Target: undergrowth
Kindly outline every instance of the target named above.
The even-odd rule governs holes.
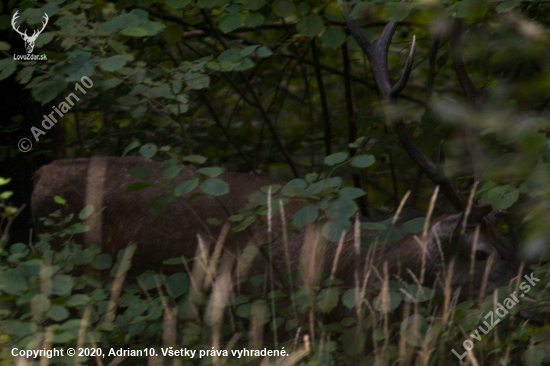
[[[131,245],[113,258],[96,247],[84,248],[74,242],[74,237],[88,229],[81,223],[73,223],[73,215],[63,216],[59,210],[42,221],[54,229],[35,243],[4,245],[0,253],[0,365],[50,364],[127,365],[145,364],[188,365],[476,365],[538,365],[550,363],[550,325],[537,324],[519,314],[536,305],[540,315],[546,312],[550,278],[550,264],[542,262],[525,271],[540,280],[532,285],[516,305],[509,303],[511,294],[520,289],[523,278],[482,299],[458,302],[456,295],[448,286],[441,291],[421,283],[408,282],[373,269],[352,284],[342,282],[331,273],[318,273],[318,282],[305,280],[297,273],[287,273],[286,286],[274,286],[269,267],[242,276],[232,269],[232,263],[214,248],[207,249],[201,243],[195,258],[175,258],[166,262],[166,273],[147,272],[135,277],[127,276],[135,246]],[[12,356],[15,350],[69,349],[88,348],[84,354],[75,356],[26,358]],[[260,255],[254,247],[246,247],[239,258]],[[86,208],[77,214],[80,220],[86,219],[92,212]],[[14,214],[3,204],[4,219]],[[387,236],[387,228],[383,222],[379,228]],[[60,249],[52,243],[65,243]]]

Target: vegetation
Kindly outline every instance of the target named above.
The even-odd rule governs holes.
[[[33,159],[136,154],[165,162],[165,178],[178,174],[178,161],[201,167],[201,178],[175,187],[165,185],[166,194],[151,202],[150,214],[161,214],[174,199],[199,187],[202,193],[214,197],[231,193],[218,177],[223,169],[269,175],[290,182],[268,199],[266,190],[250,197],[252,205],[231,218],[235,230],[243,230],[255,220],[266,221],[280,198],[301,197],[313,207],[288,218],[289,234],[317,220],[326,239],[338,242],[342,229],[352,233],[355,213],[382,219],[361,225],[377,234],[361,242],[365,247],[424,230],[423,218],[395,226],[391,217],[403,203],[407,209],[452,213],[452,205],[443,198],[430,202],[434,185],[404,151],[388,119],[399,112],[416,144],[466,193],[504,213],[498,226],[531,265],[527,272],[540,279],[492,330],[478,340],[470,336],[519,285],[519,280],[492,296],[457,303],[449,290],[440,295],[421,283],[408,283],[380,274],[362,284],[344,283],[324,272],[318,285],[309,286],[289,272],[289,287],[273,289],[268,271],[243,278],[231,277],[216,255],[169,260],[167,266],[184,263],[188,271],[162,274],[144,273],[135,281],[124,280],[133,247],[112,257],[95,248],[82,248],[73,239],[88,228],[78,221],[95,214],[89,207],[66,217],[63,197],[56,198],[60,210],[41,221],[55,230],[30,244],[13,241],[9,236],[23,207],[11,201],[19,186],[9,183],[10,171],[0,181],[0,362],[13,365],[12,349],[100,347],[106,357],[56,357],[50,364],[145,364],[155,358],[109,355],[109,350],[179,349],[200,350],[285,349],[287,357],[246,356],[164,357],[164,363],[183,364],[379,365],[410,364],[533,365],[550,364],[549,329],[544,317],[533,320],[520,316],[536,305],[540,314],[548,313],[550,181],[550,126],[548,113],[550,99],[549,4],[535,1],[441,0],[353,2],[351,14],[368,40],[375,41],[388,21],[400,22],[389,49],[389,76],[395,84],[399,78],[415,38],[416,54],[406,88],[398,95],[397,106],[384,104],[365,53],[349,32],[338,1],[242,0],[70,0],[3,5],[0,29],[10,29],[12,14],[18,9],[23,28],[41,28],[45,11],[50,21],[37,39],[34,54],[46,54],[47,61],[15,61],[14,55],[27,53],[18,33],[0,44],[0,81],[19,85],[26,110],[9,114],[1,131],[10,137],[15,131],[32,142],[32,152],[15,151],[13,141],[0,144],[1,163],[23,156]],[[127,190],[146,189],[147,171],[135,171],[131,174],[146,181]],[[454,352],[463,355],[466,338],[474,345],[459,361]]]

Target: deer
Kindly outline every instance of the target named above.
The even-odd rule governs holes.
[[[33,50],[38,36],[42,33],[45,28],[47,24],[49,19],[48,15],[44,12],[44,21],[41,30],[34,30],[31,36],[27,35],[27,29],[23,32],[19,31],[19,26],[16,27],[16,21],[18,17],[18,11],[16,11],[13,16],[11,22],[12,27],[17,33],[21,35],[25,43],[26,52],[30,54]]]
[[[456,209],[458,213],[432,218],[429,212],[423,236],[408,235],[394,242],[380,243],[374,248],[366,249],[357,244],[357,235],[344,233],[340,241],[316,245],[321,240],[318,232],[308,227],[288,237],[284,227],[291,217],[307,203],[292,199],[268,226],[255,221],[244,231],[232,232],[225,226],[213,225],[211,219],[226,222],[241,209],[250,205],[248,197],[264,187],[283,183],[275,179],[241,173],[225,172],[218,177],[229,185],[229,193],[213,200],[198,194],[198,187],[177,198],[161,216],[153,217],[148,212],[148,202],[162,194],[163,190],[155,186],[125,194],[126,187],[141,181],[129,175],[132,168],[149,168],[153,173],[148,181],[154,183],[163,181],[162,164],[139,157],[100,157],[60,160],[40,168],[36,173],[31,205],[35,219],[46,216],[59,208],[54,202],[54,196],[62,196],[67,202],[66,209],[75,213],[87,206],[93,206],[98,214],[86,220],[89,230],[79,239],[86,245],[99,244],[104,251],[113,255],[131,243],[138,244],[132,262],[132,271],[159,270],[167,259],[180,256],[191,258],[204,246],[216,247],[231,255],[241,251],[250,244],[259,249],[272,248],[271,257],[262,256],[252,264],[259,272],[271,265],[276,273],[292,270],[308,271],[304,263],[321,272],[325,272],[351,286],[371,267],[382,276],[399,275],[421,267],[428,282],[445,282],[463,298],[491,293],[518,276],[520,267],[511,244],[498,232],[491,206],[473,202],[473,189],[468,199],[445,174],[442,168],[431,161],[416,145],[408,133],[402,116],[398,112],[398,96],[405,89],[413,64],[417,39],[413,37],[412,46],[400,79],[393,85],[388,74],[388,50],[398,23],[389,21],[376,42],[369,42],[344,6],[344,17],[349,30],[365,53],[387,110],[387,115],[404,150]],[[177,184],[198,176],[196,168],[182,164],[180,174],[169,181]],[[278,286],[285,286],[282,274],[276,282]],[[358,236],[370,236],[373,232],[365,231]]]

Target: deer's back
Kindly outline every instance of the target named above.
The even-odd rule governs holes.
[[[116,158],[111,157],[60,160],[41,168],[35,175],[35,187],[32,197],[32,209],[35,219],[46,216],[62,207],[53,201],[55,196],[62,196],[68,203],[62,208],[68,213],[72,212],[76,213],[87,205],[93,205],[96,212],[104,208],[99,217],[87,219],[87,223],[90,229],[80,240],[88,244],[99,243],[107,253],[115,255],[119,250],[132,243],[138,244],[133,263],[134,268],[159,268],[164,260],[179,256],[191,257],[195,255],[198,233],[205,240],[206,244],[214,242],[220,233],[220,226],[209,224],[207,218],[214,218],[224,223],[230,215],[234,215],[247,205],[249,196],[264,186],[280,183],[275,179],[239,173],[224,173],[219,177],[230,185],[230,193],[216,199],[207,198],[205,194],[199,194],[194,201],[188,202],[191,195],[199,192],[198,188],[176,199],[162,215],[154,216],[148,212],[151,200],[162,195],[166,191],[155,186],[125,194],[127,186],[142,181],[129,175],[132,168],[151,168],[154,173],[149,181],[156,183],[164,181],[160,164],[149,160],[137,157]],[[254,224],[249,229],[238,233],[230,233],[226,240],[226,247],[244,246],[251,240],[250,233],[259,230]],[[198,175],[193,167],[184,166],[178,177],[170,180],[177,183]]]

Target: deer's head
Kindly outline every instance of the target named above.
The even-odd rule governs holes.
[[[411,49],[399,80],[393,84],[388,71],[388,51],[398,23],[393,21],[387,23],[378,40],[372,42],[367,39],[351,16],[345,3],[343,9],[344,17],[350,32],[367,57],[378,88],[388,109],[387,117],[391,122],[399,141],[412,159],[449,200],[459,213],[437,220],[430,228],[428,237],[424,239],[425,250],[430,257],[426,262],[430,269],[442,274],[439,278],[446,278],[453,288],[461,287],[463,296],[468,293],[479,294],[488,293],[501,286],[508,284],[517,274],[518,267],[516,263],[513,248],[505,238],[497,232],[491,205],[474,203],[473,194],[480,178],[479,172],[474,170],[475,183],[472,189],[470,197],[466,197],[444,173],[442,166],[431,161],[416,145],[408,133],[402,117],[397,111],[399,94],[405,89],[413,66],[417,38],[412,39]],[[468,101],[475,108],[475,97],[478,93],[465,72],[461,59],[454,58],[455,70]],[[406,263],[412,264],[419,259],[417,246],[410,242],[415,248],[407,247],[406,241],[402,241],[394,250],[384,249],[397,255]],[[453,44],[457,42],[455,34],[451,35]],[[473,164],[476,157],[471,154]]]
[[[35,43],[38,37],[42,32],[45,28],[48,22],[49,18],[45,12],[44,17],[43,27],[39,30],[34,30],[32,35],[27,35],[26,30],[23,32],[19,31],[19,26],[16,27],[16,21],[18,17],[18,10],[13,15],[11,23],[13,28],[17,33],[21,35],[25,43],[25,47],[28,54],[32,53],[33,49],[34,49]]]

